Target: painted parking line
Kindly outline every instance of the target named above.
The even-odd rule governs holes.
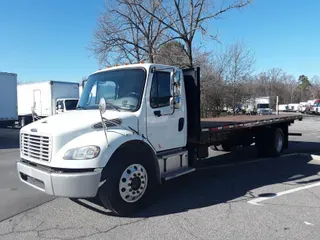
[[[312,159],[315,160],[320,161],[320,156],[318,155],[311,154]]]
[[[318,183],[315,183],[308,185],[292,189],[277,193],[276,194],[269,197],[259,197],[251,200],[246,203],[248,203],[254,205],[264,205],[260,202],[267,200],[275,198],[281,196],[296,192],[303,190],[308,189],[315,187],[320,186],[320,182],[316,182]]]

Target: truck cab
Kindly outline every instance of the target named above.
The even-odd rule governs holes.
[[[74,110],[78,107],[77,106],[79,99],[77,98],[63,98],[61,99],[57,99],[56,104],[56,114],[60,114],[66,112]]]
[[[195,170],[188,167],[187,134],[187,110],[184,80],[184,76],[182,70],[176,67],[156,64],[134,64],[132,65],[110,68],[96,72],[89,76],[80,98],[76,111],[72,111],[47,117],[21,128],[21,145],[20,160],[17,164],[18,172],[21,180],[33,187],[52,195],[76,198],[83,197],[93,197],[98,194],[103,202],[118,213],[127,212],[137,208],[142,199],[150,196],[151,192],[147,186],[160,184],[162,178],[169,178],[176,174]],[[99,103],[102,98],[106,103],[106,109],[104,113],[99,112]],[[57,104],[58,110],[67,108],[58,106],[67,100],[59,100]],[[120,200],[121,208],[117,206]],[[111,195],[116,197],[110,200]]]
[[[267,115],[272,114],[272,109],[270,107],[268,103],[260,103],[258,104],[257,105],[257,113],[263,115]]]
[[[262,115],[268,115],[272,114],[272,108],[270,106],[270,98],[268,97],[258,97],[260,98],[256,98],[255,101],[257,114]]]

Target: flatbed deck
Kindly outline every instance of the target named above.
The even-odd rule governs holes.
[[[274,123],[284,122],[298,120],[302,120],[302,115],[298,115],[283,114],[279,115],[243,115],[229,116],[213,118],[205,118],[201,119],[201,127],[203,131],[220,131],[229,129],[234,128],[243,128],[257,126],[266,125]]]

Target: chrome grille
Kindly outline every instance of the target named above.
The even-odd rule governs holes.
[[[52,143],[50,137],[46,136],[42,136],[22,133],[21,136],[21,155],[29,157],[38,160],[46,161],[50,161],[51,155]]]

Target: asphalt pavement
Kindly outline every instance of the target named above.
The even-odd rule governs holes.
[[[159,190],[159,197],[149,208],[130,218],[116,217],[107,210],[103,208],[97,199],[83,200],[72,200],[64,198],[58,198],[43,204],[47,200],[45,195],[27,186],[20,184],[15,173],[14,162],[18,155],[18,149],[5,147],[0,152],[0,189],[1,194],[0,205],[0,216],[4,216],[14,210],[22,213],[0,222],[0,239],[319,239],[320,231],[320,158],[310,154],[320,152],[320,117],[307,117],[301,122],[297,122],[288,128],[290,132],[300,132],[304,135],[300,137],[290,137],[290,147],[281,158],[257,158],[256,152],[253,147],[245,150],[239,149],[231,153],[219,151],[211,151],[211,161],[207,160],[203,164],[210,167],[167,182]],[[4,138],[0,137],[0,143],[5,144]]]
[[[26,210],[34,207],[53,199],[53,197],[51,197],[30,187],[28,187],[24,184],[19,181],[15,165],[16,162],[19,158],[19,129],[0,129],[0,221],[22,212]]]

